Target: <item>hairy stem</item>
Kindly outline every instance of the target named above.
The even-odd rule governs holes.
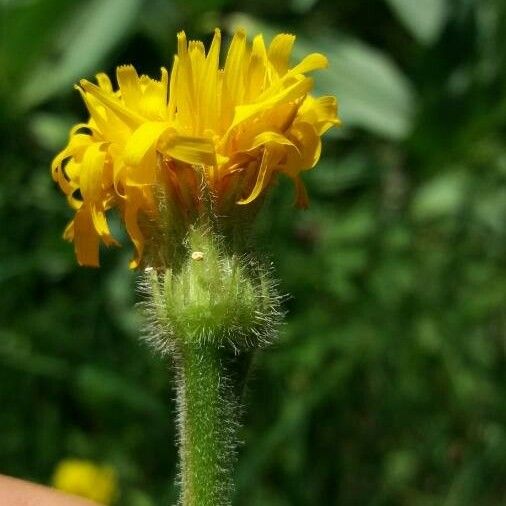
[[[177,354],[178,376],[177,399],[179,415],[179,438],[181,466],[181,488],[180,505],[185,506],[226,506],[231,504],[231,496],[233,488],[232,473],[235,458],[238,406],[236,391],[232,384],[232,378],[228,373],[228,361],[223,352],[216,344],[202,343],[181,343]]]

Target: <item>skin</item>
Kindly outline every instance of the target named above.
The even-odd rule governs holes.
[[[62,493],[53,489],[6,476],[0,475],[0,505],[19,506],[98,506],[94,502]]]

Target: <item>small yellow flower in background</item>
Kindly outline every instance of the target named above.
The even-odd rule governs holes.
[[[137,267],[142,257],[147,235],[142,224],[157,217],[156,188],[162,186],[173,216],[191,221],[200,214],[203,204],[202,185],[212,194],[214,212],[219,216],[232,216],[237,205],[249,205],[264,193],[279,172],[294,180],[297,206],[306,208],[308,200],[300,174],[316,165],[321,153],[321,135],[331,127],[338,125],[336,97],[327,96],[315,98],[309,94],[314,82],[306,73],[327,67],[327,59],[319,53],[310,54],[292,68],[289,62],[295,36],[279,33],[266,48],[262,35],[256,35],[250,45],[243,30],[238,30],[232,38],[223,68],[220,67],[221,32],[216,30],[208,52],[201,41],[187,41],[184,31],[178,34],[178,50],[170,75],[162,68],[160,81],[138,75],[133,66],[119,66],[116,75],[118,86],[116,91],[105,74],[97,74],[97,85],[83,79],[77,87],[89,111],[90,120],[72,128],[68,145],[53,161],[51,172],[77,213],[65,230],[65,238],[74,241],[78,262],[83,265],[99,266],[99,241],[109,246],[117,244],[110,231],[106,214],[112,207],[119,210],[136,251],[131,267]]]
[[[75,459],[65,459],[59,463],[54,473],[52,483],[55,488],[67,493],[83,497],[105,505],[111,505],[116,496],[118,491],[118,486],[116,473],[112,467],[106,466],[100,466],[90,461]]]

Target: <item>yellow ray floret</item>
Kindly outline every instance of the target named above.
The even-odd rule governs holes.
[[[336,97],[327,96],[318,98],[309,95],[314,82],[306,73],[327,67],[327,59],[319,53],[311,54],[290,68],[290,58],[295,36],[279,33],[266,48],[262,35],[257,35],[250,45],[243,30],[238,30],[231,40],[223,68],[220,67],[221,33],[216,30],[208,52],[201,41],[187,41],[184,31],[178,34],[178,49],[170,75],[162,68],[160,80],[138,75],[133,66],[119,66],[115,75],[119,87],[115,90],[106,74],[97,74],[97,85],[82,79],[77,87],[90,114],[88,122],[76,125],[71,131],[68,145],[55,158],[52,164],[52,173],[76,214],[65,230],[64,237],[74,242],[78,262],[83,265],[99,266],[99,243],[116,244],[108,225],[106,214],[112,207],[119,210],[136,251],[130,267],[137,267],[142,257],[145,241],[141,221],[155,218],[157,212],[153,192],[161,185],[169,185],[174,201],[170,204],[182,207],[181,214],[187,216],[189,209],[198,213],[201,187],[198,180],[207,185],[221,213],[233,213],[233,208],[224,208],[225,204],[248,205],[260,196],[270,184],[275,173],[283,173],[294,180],[298,206],[307,206],[307,195],[300,177],[302,171],[312,168],[320,158],[322,134],[331,127],[338,125]]]
[[[52,484],[55,488],[64,492],[89,499],[103,505],[109,505],[114,503],[118,493],[118,478],[115,469],[109,466],[99,465],[91,461],[71,458],[73,459],[65,459],[59,462],[53,475]]]

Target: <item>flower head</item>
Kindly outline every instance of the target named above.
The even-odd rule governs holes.
[[[111,467],[105,466],[99,466],[90,461],[75,459],[67,459],[60,462],[55,471],[53,478],[53,486],[61,491],[80,496],[97,502],[101,504],[108,505],[112,503],[117,493],[117,477],[115,471]]]
[[[170,75],[162,68],[160,80],[139,76],[132,66],[119,66],[116,75],[118,87],[115,91],[106,74],[97,74],[97,85],[82,79],[77,87],[90,114],[89,122],[76,125],[71,131],[68,145],[53,160],[52,173],[76,213],[63,234],[74,243],[79,264],[97,266],[100,240],[107,245],[116,244],[108,225],[106,214],[112,207],[119,210],[137,253],[130,266],[136,267],[141,260],[146,240],[142,224],[157,216],[156,189],[162,187],[173,213],[181,219],[193,219],[202,209],[202,185],[208,188],[218,215],[230,215],[238,205],[247,206],[263,194],[277,173],[283,173],[295,182],[297,206],[307,207],[307,196],[299,174],[317,164],[321,150],[321,136],[327,129],[338,124],[336,98],[328,96],[317,98],[309,95],[314,82],[306,73],[327,67],[327,59],[321,54],[310,54],[292,68],[289,62],[295,36],[279,33],[266,48],[262,35],[257,35],[249,45],[244,30],[238,30],[232,38],[223,68],[220,67],[221,33],[216,30],[208,52],[201,41],[187,41],[184,31],[178,34],[178,50]]]

